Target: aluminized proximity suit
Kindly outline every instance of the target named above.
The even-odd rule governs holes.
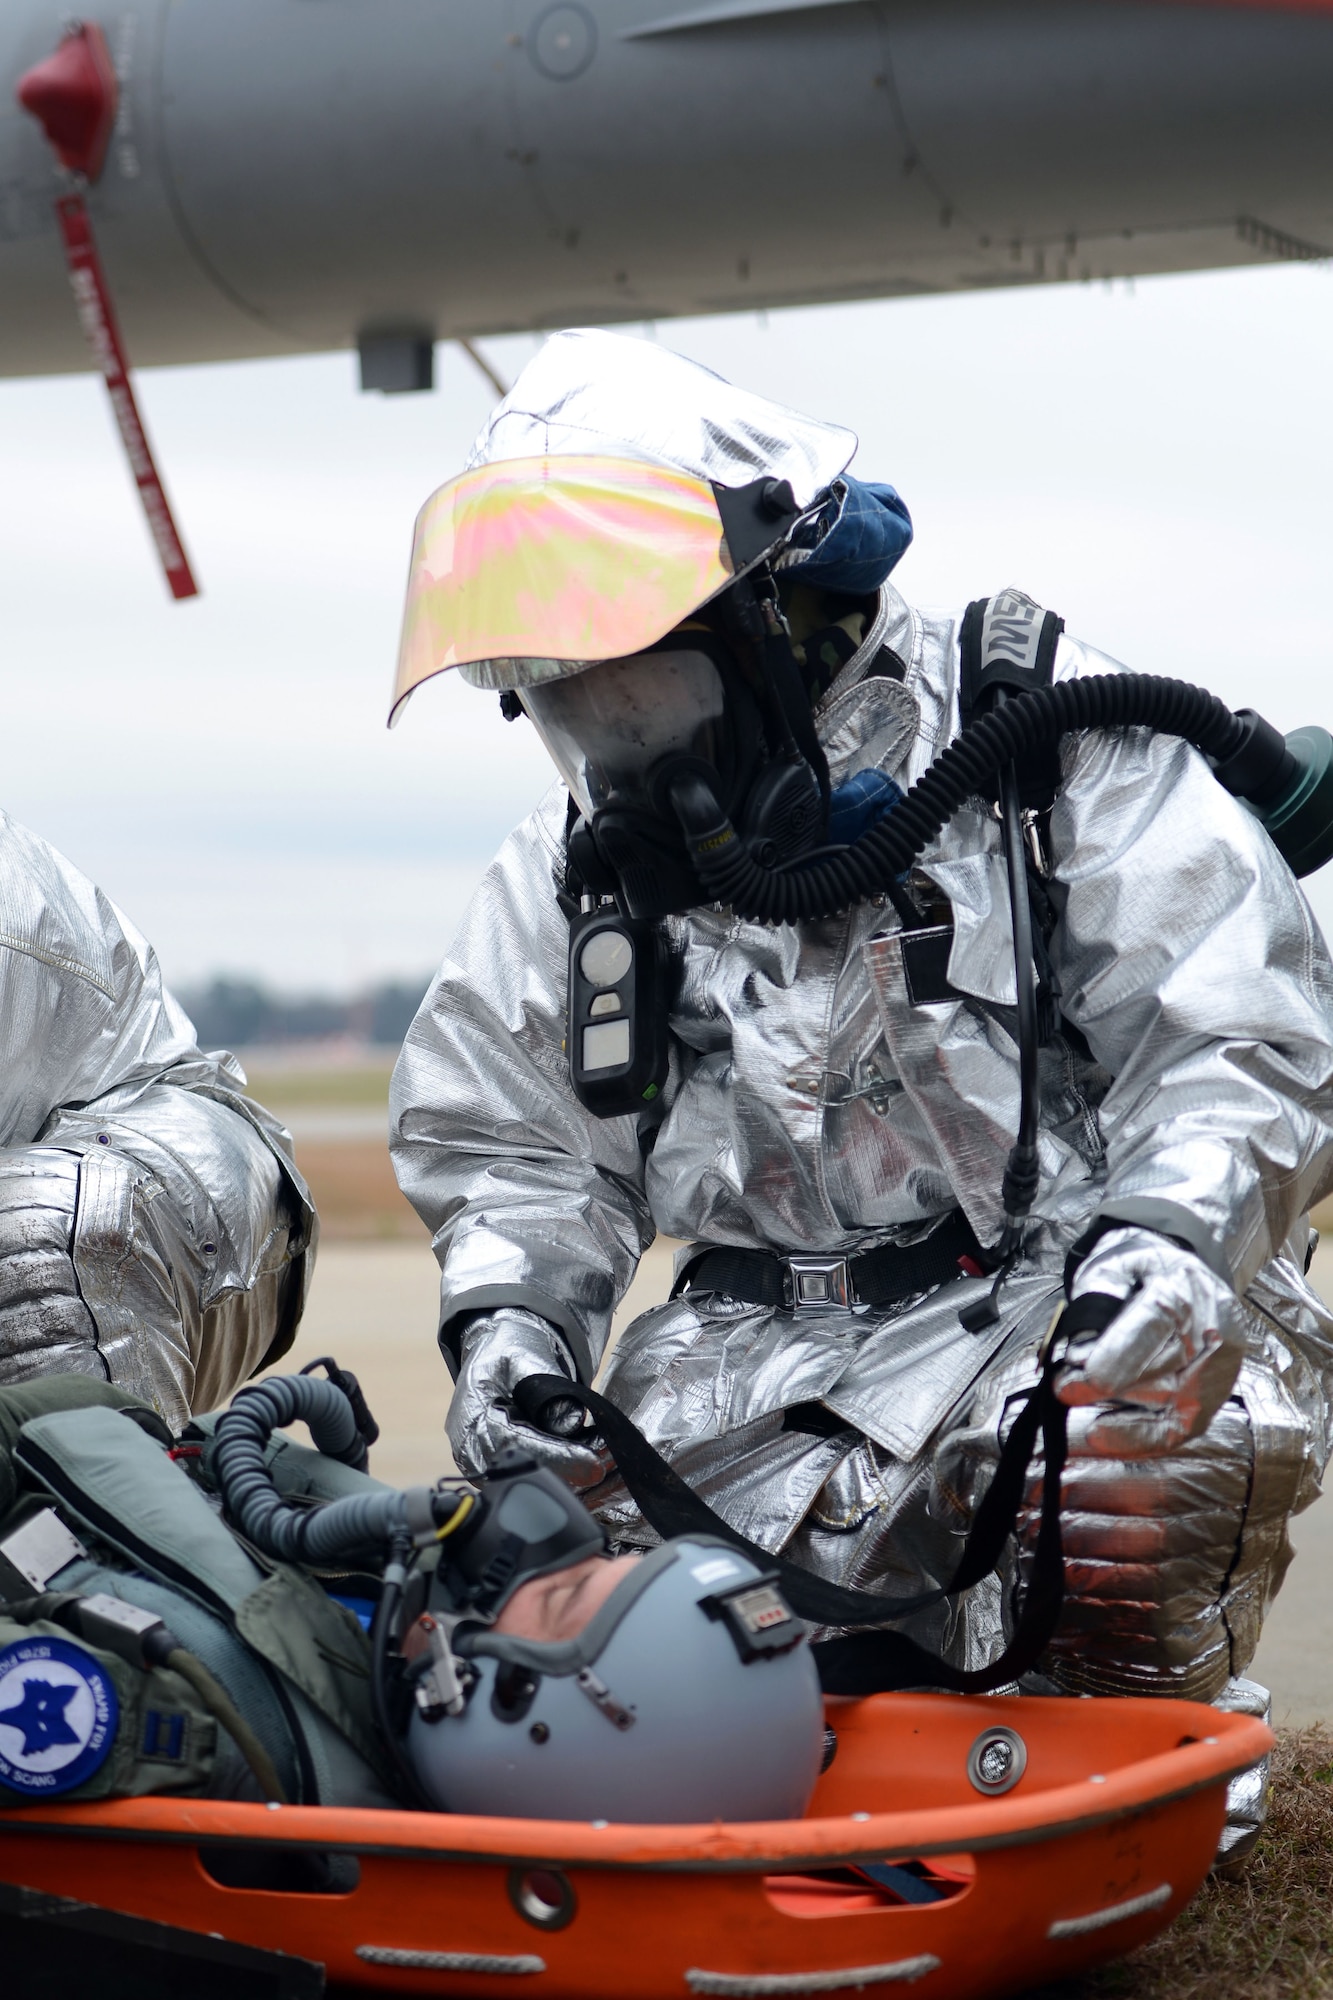
[[[0,1385],[71,1370],[98,1375],[146,1399],[177,1429],[194,1410],[212,1410],[265,1359],[285,1351],[300,1316],[318,1228],[284,1128],[244,1094],[245,1076],[230,1055],[200,1053],[189,1021],[165,988],[152,950],[102,894],[37,836],[0,813]]]
[[[1068,1602],[1045,1666],[1065,1689],[1213,1697],[1247,1664],[1288,1561],[1287,1518],[1315,1498],[1330,1443],[1333,1319],[1305,1280],[1309,1206],[1333,1186],[1333,967],[1300,890],[1266,835],[1180,739],[1134,730],[1069,738],[1050,829],[1051,891],[1060,916],[1050,944],[1067,1021],[1082,1033],[1044,1047],[1041,1176],[1031,1251],[1002,1290],[1000,1324],[974,1336],[958,1314],[989,1282],[970,1278],[889,1308],[766,1309],[695,1289],[644,1314],[622,1337],[603,1386],[726,1519],[761,1543],[844,1583],[897,1592],[948,1579],[1059,1295],[1065,1254],[1094,1218],[1113,1218],[1183,1240],[1243,1296],[1247,1352],[1231,1395],[1201,1435],[1160,1456],[1109,1456],[1092,1407],[1071,1410],[1065,1509]],[[960,1204],[982,1244],[999,1237],[1001,1178],[1019,1106],[1012,926],[997,821],[980,802],[955,817],[921,863],[953,922],[948,998],[912,1003],[893,908],[879,901],[827,922],[769,928],[708,908],[663,924],[673,971],[671,1076],[651,1114],[598,1123],[573,1098],[563,1052],[567,923],[558,906],[566,798],[556,790],[502,848],[407,1039],[392,1086],[392,1144],[401,1185],[430,1228],[443,1271],[441,1337],[448,1352],[468,1315],[508,1304],[558,1326],[585,1377],[600,1363],[613,1310],[655,1230],[698,1243],[834,1258],[921,1233]],[[875,766],[906,787],[957,733],[958,619],[914,612],[886,585],[875,625],[815,712],[834,785]],[[989,1663],[1014,1619],[1014,1575],[996,1577],[910,1628],[962,1666]],[[587,1496],[626,1544],[654,1539],[614,1478]],[[1055,677],[1116,670],[1112,661],[1063,638]]]

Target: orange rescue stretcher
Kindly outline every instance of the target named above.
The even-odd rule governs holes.
[[[1261,1721],[1184,1702],[891,1694],[828,1703],[838,1748],[802,1821],[684,1826],[541,1821],[157,1798],[0,1810],[0,1935],[52,1940],[72,1927],[90,1972],[104,1950],[170,1948],[271,1974],[261,1988],[279,2000],[304,2000],[329,1988],[448,1996],[510,1994],[541,2000],[689,2000],[689,1996],[821,1995],[910,1985],[924,2000],[1016,1993],[1133,1949],[1171,1921],[1198,1889],[1217,1850],[1227,1780],[1263,1757],[1274,1740]]]

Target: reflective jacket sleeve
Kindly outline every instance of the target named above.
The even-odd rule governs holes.
[[[1325,943],[1298,884],[1256,820],[1222,789],[1200,755],[1177,738],[1138,730],[1090,733],[1065,744],[1066,780],[1051,817],[1052,861],[1063,910],[1053,943],[1065,1010],[1114,1080],[1098,1112],[1106,1154],[1106,1186],[1097,1215],[1163,1230],[1186,1241],[1239,1291],[1280,1251],[1299,1217],[1333,1187],[1333,972]],[[1085,671],[1109,664],[1092,655]]]
[[[0,1175],[33,1147],[61,1149],[79,1160],[71,1253],[81,1296],[95,1324],[99,1364],[112,1380],[152,1400],[171,1422],[219,1401],[267,1356],[289,1342],[299,1316],[315,1233],[313,1212],[284,1128],[244,1095],[245,1076],[230,1056],[201,1054],[190,1022],[164,987],[153,950],[101,892],[37,836],[0,814]]]
[[[81,1295],[97,1325],[97,1347],[111,1380],[144,1396],[173,1424],[220,1406],[245,1379],[290,1347],[304,1305],[317,1237],[314,1209],[291,1156],[291,1136],[243,1092],[244,1075],[222,1052],[182,1062],[149,1085],[111,1091],[88,1105],[55,1112],[44,1135],[44,1143],[81,1155],[72,1255]]]
[[[497,1305],[524,1306],[559,1326],[585,1379],[590,1378],[605,1347],[613,1311],[654,1233],[643,1189],[643,1162],[635,1119],[595,1120],[584,1111],[572,1093],[564,1050],[568,925],[556,899],[556,871],[563,849],[565,794],[557,786],[506,843],[487,873],[403,1046],[391,1089],[391,1151],[401,1188],[431,1231],[442,1270],[441,1342],[452,1362],[460,1318]]]

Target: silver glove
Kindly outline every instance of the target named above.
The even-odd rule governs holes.
[[[1080,1430],[1079,1451],[1131,1458],[1159,1455],[1202,1433],[1231,1392],[1245,1351],[1245,1314],[1236,1293],[1192,1252],[1148,1230],[1125,1227],[1105,1234],[1078,1268],[1070,1293],[1073,1300],[1089,1293],[1110,1294],[1127,1302],[1102,1332],[1077,1336],[1057,1376],[1057,1393],[1068,1406],[1111,1405]]]
[[[517,1383],[528,1376],[562,1374],[576,1380],[576,1371],[570,1351],[556,1328],[536,1314],[518,1308],[503,1308],[472,1318],[461,1335],[459,1371],[446,1420],[446,1432],[457,1468],[466,1477],[482,1476],[505,1447],[516,1447],[550,1468],[575,1489],[589,1488],[604,1479],[609,1463],[603,1453],[544,1434],[524,1422],[513,1407],[513,1392]],[[570,1433],[578,1430],[584,1420],[581,1408],[574,1401],[553,1407],[551,1418]]]
[[[80,1293],[72,1255],[79,1186],[80,1155],[47,1146],[0,1152],[0,1383],[15,1383],[54,1373],[84,1372],[106,1379],[109,1371],[99,1351],[97,1327]]]

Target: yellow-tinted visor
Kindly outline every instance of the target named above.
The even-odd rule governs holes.
[[[496,663],[495,685],[520,685],[533,677],[517,664],[543,662],[588,664],[632,654],[656,641],[725,586],[733,572],[712,487],[668,466],[601,456],[571,455],[503,461],[472,469],[435,491],[417,517],[390,721],[420,682],[450,667],[480,662]]]

